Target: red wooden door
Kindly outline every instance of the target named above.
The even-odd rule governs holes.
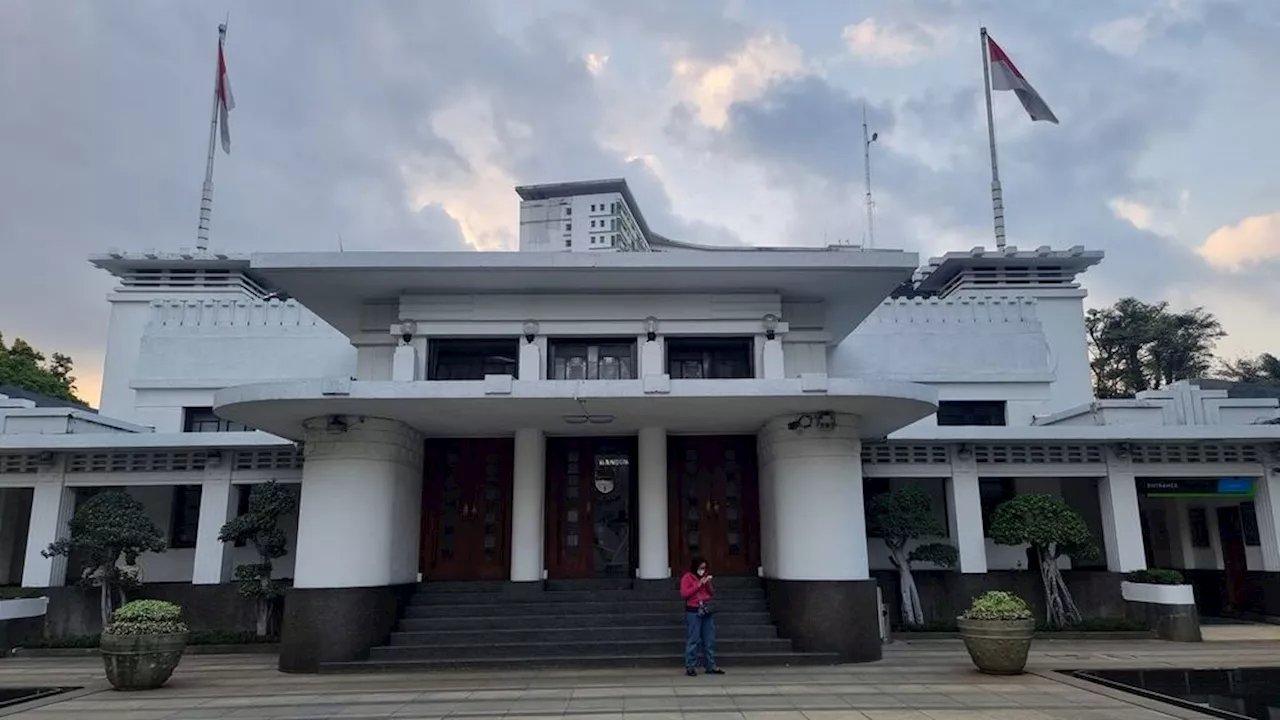
[[[546,510],[546,567],[549,578],[632,577],[635,563],[635,526],[632,508],[635,491],[634,474],[635,438],[554,438],[547,441]]]
[[[1223,611],[1230,614],[1240,613],[1244,608],[1247,595],[1247,557],[1239,506],[1217,508],[1217,513],[1225,579],[1223,591]]]
[[[671,545],[673,571],[683,572],[696,556],[709,562],[713,574],[728,576],[755,574],[759,563],[759,530],[758,485],[754,436],[673,436],[668,439],[668,474],[671,515],[669,525],[672,530]]]
[[[510,529],[510,507],[514,452],[513,440],[505,438],[431,440],[427,442],[423,498],[423,549],[420,563],[425,578],[433,580],[497,580],[509,577]]]

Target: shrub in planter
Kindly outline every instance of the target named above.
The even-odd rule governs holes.
[[[137,600],[127,603],[114,612],[112,621],[103,632],[99,645],[108,680],[118,690],[135,690],[159,688],[166,683],[179,663],[186,645],[188,629],[182,618],[180,607],[175,604],[157,600]]]
[[[1185,584],[1183,576],[1179,571],[1170,569],[1146,569],[1128,573],[1125,577],[1126,581],[1134,583],[1165,585],[1180,585]]]
[[[1030,608],[1024,600],[1012,593],[1001,591],[990,591],[975,599],[970,607],[957,620],[961,636],[972,660],[979,671],[990,674],[1010,675],[1023,673],[1036,626]]]

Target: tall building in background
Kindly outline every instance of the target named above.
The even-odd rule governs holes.
[[[650,250],[650,231],[624,179],[603,180],[548,184],[517,187],[516,192],[521,197],[519,251],[619,251],[646,252]]]

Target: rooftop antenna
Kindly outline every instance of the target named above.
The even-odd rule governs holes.
[[[874,201],[872,193],[871,176],[870,151],[871,144],[878,140],[878,133],[869,133],[866,110],[866,103],[864,100],[862,109],[863,119],[862,125],[864,148],[865,194],[866,216],[866,248],[874,248]]]
[[[341,233],[337,233],[337,237],[339,248],[339,253],[344,252],[343,243]]]

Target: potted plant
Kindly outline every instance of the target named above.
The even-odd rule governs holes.
[[[159,688],[167,682],[182,657],[186,645],[188,629],[182,618],[181,609],[177,604],[156,600],[136,600],[127,603],[115,611],[111,622],[100,636],[100,650],[109,682],[118,690],[138,690]]]
[[[1129,617],[1146,622],[1161,639],[1184,642],[1200,642],[1202,638],[1193,585],[1185,583],[1182,574],[1176,570],[1166,569],[1149,569],[1127,573],[1121,585],[1122,594]]]
[[[1030,608],[1022,598],[1006,591],[989,591],[974,599],[971,606],[957,620],[961,636],[972,660],[979,671],[990,674],[1003,675],[1022,674],[1036,629]]]

